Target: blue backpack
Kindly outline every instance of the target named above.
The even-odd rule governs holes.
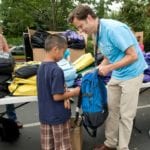
[[[98,75],[98,70],[93,71],[95,72],[91,72],[84,75],[82,79],[81,88],[81,92],[79,96],[78,102],[78,106],[80,109],[80,105],[82,109],[82,123],[85,128],[89,134],[90,135],[93,137],[96,137],[96,132],[97,128],[103,124],[106,119],[108,115],[107,102],[107,93],[106,88],[101,76]],[[78,112],[76,111],[76,116],[78,116]]]

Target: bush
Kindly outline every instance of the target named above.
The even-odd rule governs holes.
[[[87,46],[85,50],[86,53],[92,53],[92,56],[94,54],[94,50],[93,41],[92,39],[88,38],[87,42]]]
[[[7,41],[8,44],[11,45],[22,45],[23,43],[23,38],[21,37],[6,37]]]
[[[144,48],[145,52],[150,52],[150,25],[148,29],[147,30],[147,31],[144,32]]]
[[[146,39],[144,42],[144,51],[146,52],[150,52],[150,44],[149,39]]]

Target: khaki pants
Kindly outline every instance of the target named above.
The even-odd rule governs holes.
[[[106,126],[105,133],[106,139],[105,144],[110,147],[117,147],[118,150],[129,150],[128,145],[129,143],[132,130],[133,122],[134,118],[135,118],[137,106],[138,102],[139,92],[142,82],[143,78],[143,74],[133,79],[132,79],[124,81],[113,79],[112,78],[108,84],[108,103],[109,115],[106,121]]]

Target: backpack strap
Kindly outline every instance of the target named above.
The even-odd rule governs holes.
[[[88,126],[87,126],[83,120],[84,120],[84,116],[82,114],[81,118],[82,116],[82,123],[84,127],[88,133],[91,137],[96,137],[97,133],[97,129],[95,128],[96,129],[91,129],[89,130]],[[90,123],[90,120],[89,121]]]
[[[91,132],[89,129],[86,125],[83,120],[84,120],[84,117],[82,113],[81,117],[81,121],[78,125],[79,117],[79,111],[81,107],[82,93],[81,89],[78,97],[78,99],[75,113],[75,118],[74,123],[77,125],[81,126],[82,123],[84,127],[88,133],[91,137],[96,137],[97,133],[97,129],[91,129]]]
[[[95,71],[95,75],[96,75],[100,77],[99,81],[98,79],[99,85],[101,85],[105,86],[105,84],[103,80],[104,77],[100,75],[99,76],[98,70],[97,68]],[[105,102],[103,100],[102,103],[103,108],[105,108],[107,112],[107,110],[107,106]],[[102,95],[104,100],[106,96],[107,98],[107,92],[103,90],[102,94],[103,93],[106,93],[106,95],[104,94]],[[104,89],[106,88],[102,88],[100,89]]]
[[[82,94],[81,89],[78,97],[77,104],[75,112],[75,118],[74,122],[77,126],[79,119],[79,111],[81,107]],[[80,124],[81,126],[81,123]]]

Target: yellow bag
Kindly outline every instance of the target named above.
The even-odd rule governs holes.
[[[14,78],[12,83],[19,84],[36,84],[36,75],[31,77],[30,77],[26,79],[22,78],[14,77],[16,78]]]
[[[19,78],[14,78],[13,82],[10,84],[8,88],[9,90],[12,94],[12,95],[23,96],[33,96],[37,95],[36,79],[36,76],[33,76],[27,79]]]
[[[92,64],[95,60],[91,53],[86,53],[88,54],[85,54],[80,57],[74,62],[73,61],[73,65],[77,71],[80,71]]]

